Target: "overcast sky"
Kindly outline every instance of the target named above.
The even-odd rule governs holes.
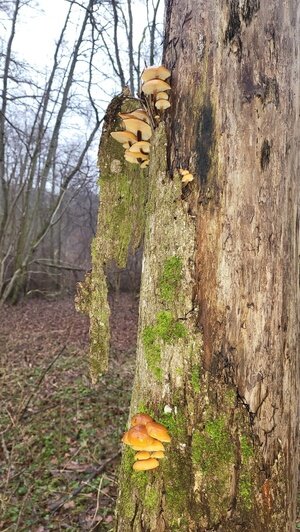
[[[70,3],[65,0],[30,0],[30,4],[22,7],[19,13],[13,47],[13,53],[16,53],[19,60],[25,60],[28,65],[35,67],[41,73],[38,78],[41,86],[46,79],[46,74],[52,68],[55,45],[61,32]],[[106,53],[102,51],[100,56],[95,59],[96,66],[106,74],[102,76],[95,71],[93,90],[93,95],[96,100],[100,115],[104,112],[113,95],[120,92],[120,84],[119,79],[107,76],[113,75],[111,66]],[[145,0],[131,0],[134,5],[134,26],[135,44],[136,50],[143,31],[147,23],[146,7]],[[64,120],[65,128],[63,133],[66,137],[80,135],[85,130],[89,130],[91,126],[88,121],[83,125],[82,119],[79,113],[74,112],[73,114],[68,113]],[[66,38],[70,43],[71,51],[84,15],[82,7],[74,6]],[[6,30],[7,36],[11,30],[11,21],[0,16],[5,26],[0,31]],[[162,25],[164,8],[164,0],[161,0],[157,21]],[[84,62],[76,69],[76,76],[86,77]],[[119,37],[119,45],[126,50],[126,41],[121,37],[122,31],[120,28]],[[106,10],[105,2],[98,15],[100,18]],[[99,26],[103,25],[103,20],[98,20]],[[77,87],[76,91],[79,95],[81,88]],[[82,0],[83,5],[87,5],[87,0]],[[127,5],[124,0],[124,10]],[[127,54],[122,57],[127,59]]]
[[[18,22],[17,30],[14,43],[14,48],[20,55],[24,56],[29,63],[43,66],[53,58],[54,44],[59,35],[69,7],[69,3],[65,0],[37,0],[37,8],[27,7],[22,9]],[[146,20],[145,0],[134,0],[135,7],[134,12],[134,33],[137,46],[138,45]],[[161,23],[163,22],[164,5],[164,0],[161,0],[159,8],[157,20]],[[82,9],[78,8],[78,19],[82,18]],[[74,22],[74,31],[76,30],[76,26]]]

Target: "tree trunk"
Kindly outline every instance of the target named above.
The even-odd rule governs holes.
[[[134,254],[141,245],[144,233],[145,206],[147,199],[148,182],[144,172],[138,165],[132,165],[124,160],[124,148],[111,137],[110,132],[122,129],[119,112],[128,112],[138,107],[136,101],[128,97],[129,93],[126,88],[121,95],[114,98],[108,108],[105,116],[99,151],[100,183],[101,199],[98,217],[97,233],[92,245],[92,271],[80,285],[76,303],[78,309],[88,314],[90,318],[90,368],[92,380],[96,382],[101,374],[107,370],[110,342],[109,320],[110,312],[108,300],[108,282],[107,275],[110,268],[122,269],[126,267],[130,254]]]
[[[141,293],[136,373],[130,414],[145,410],[168,427],[173,437],[165,458],[154,472],[137,473],[132,471],[133,453],[128,447],[124,449],[121,469],[116,531],[134,531],[292,531],[295,519],[297,457],[298,326],[297,305],[299,301],[297,287],[299,172],[299,8],[296,0],[281,2],[260,2],[256,0],[231,0],[226,2],[202,0],[171,0],[167,6],[164,64],[172,70],[171,110],[165,124],[160,124],[152,139],[149,187]],[[178,168],[188,168],[196,178],[183,188]]]

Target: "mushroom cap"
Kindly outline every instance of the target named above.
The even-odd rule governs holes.
[[[133,449],[138,451],[139,450],[143,450],[153,453],[151,452],[160,451],[164,451],[165,449],[161,441],[160,441],[153,439],[153,442],[145,447],[142,448],[140,447],[133,446]]]
[[[193,175],[190,173],[186,173],[188,174],[183,175],[182,179],[182,183],[187,184],[189,182],[193,181],[194,179]]]
[[[131,420],[131,427],[138,425],[146,425],[148,422],[153,421],[153,418],[149,415],[145,413],[138,413],[134,415]]]
[[[167,68],[161,65],[159,66],[153,66],[146,68],[143,72],[141,76],[142,81],[145,82],[157,78],[163,80],[168,79],[166,78],[170,77],[171,73]]]
[[[146,451],[140,451],[135,454],[135,459],[138,460],[142,460],[149,459],[151,457],[150,452]]]
[[[182,176],[186,175],[190,173],[189,170],[181,169],[180,167],[179,172]]]
[[[158,79],[151,79],[143,84],[142,87],[142,92],[147,95],[156,94],[159,92],[166,91],[171,89],[170,85],[166,82],[162,80]]]
[[[140,168],[145,168],[149,166],[149,162],[150,162],[148,158],[147,160],[143,161],[140,166],[142,167]]]
[[[156,451],[151,454],[151,456],[152,458],[161,459],[165,457],[165,453],[162,451]]]
[[[149,422],[146,426],[147,433],[152,437],[160,441],[165,442],[170,442],[171,438],[167,431],[167,430],[163,425],[153,421],[154,422]]]
[[[126,151],[124,157],[127,162],[134,164],[139,164],[139,162],[136,157],[135,157],[127,152]]]
[[[136,471],[142,471],[154,469],[158,467],[159,466],[159,462],[157,459],[153,458],[150,458],[146,460],[140,460],[136,461],[133,465],[133,469]]]
[[[130,152],[137,152],[139,151],[145,154],[149,154],[150,150],[150,143],[146,141],[140,141],[136,143],[131,147],[129,149]],[[147,417],[151,419],[148,420],[150,421],[154,420],[149,416]],[[147,416],[147,414],[141,414],[139,415],[143,415]],[[142,424],[144,424],[145,423],[140,423]],[[135,423],[138,424],[140,424],[139,423]]]
[[[165,99],[160,99],[156,101],[155,106],[158,110],[164,110],[170,107],[171,105],[169,101]]]
[[[126,131],[128,131],[132,133],[137,137],[138,137],[138,132],[140,132],[141,136],[141,140],[149,140],[152,134],[152,131],[150,125],[139,119],[135,118],[129,118],[131,119],[127,119],[123,120]]]
[[[145,154],[139,151],[134,151],[126,150],[125,152],[125,156],[129,156],[129,159],[133,157],[137,159],[141,159],[141,161],[147,160],[149,159],[149,155],[147,154]]]
[[[129,431],[125,432],[122,438],[122,442],[128,445],[129,445],[128,438],[128,432]]]
[[[126,131],[121,131],[111,132],[110,135],[118,142],[123,144],[127,142],[131,142],[132,143],[137,142],[137,138],[135,134],[132,132],[128,130]]]
[[[165,92],[158,92],[156,96],[157,100],[164,99],[164,100],[168,100],[168,94]]]
[[[143,109],[138,109],[128,113],[119,113],[119,115],[123,120],[126,119],[136,118],[144,121],[148,123],[150,123],[150,119],[148,113]]]
[[[137,425],[129,429],[127,439],[130,445],[136,450],[148,450],[148,448],[147,447],[151,446],[153,444],[154,440],[147,432],[146,427],[143,425]]]

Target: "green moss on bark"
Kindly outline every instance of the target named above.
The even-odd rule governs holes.
[[[130,164],[124,160],[124,148],[112,138],[110,133],[121,128],[118,113],[121,111],[125,112],[137,107],[137,103],[132,100],[127,100],[123,95],[113,99],[107,111],[99,148],[100,188],[100,205],[98,219],[97,233],[92,245],[92,271],[88,284],[82,287],[81,308],[88,312],[90,319],[90,361],[92,381],[97,381],[100,375],[107,370],[110,339],[109,318],[110,312],[107,298],[108,292],[106,274],[108,267],[113,264],[120,268],[126,267],[128,256],[133,253],[140,245],[143,239],[145,219],[145,207],[148,187],[147,172],[142,170],[136,165]]]
[[[161,275],[159,281],[159,291],[160,297],[164,303],[173,303],[178,295],[179,288],[182,275],[182,270],[183,266],[181,258],[177,256],[174,256],[169,258],[165,261]]]
[[[160,311],[157,315],[156,320],[153,325],[149,325],[144,328],[142,335],[146,359],[149,369],[153,374],[157,380],[161,380],[162,376],[161,363],[161,351],[162,343],[170,344],[175,343],[178,339],[187,337],[187,330],[183,323],[176,320],[170,311]]]
[[[196,364],[194,365],[193,365],[191,370],[190,377],[191,384],[194,392],[197,394],[200,392],[201,388],[200,384],[201,376],[200,364]]]
[[[254,489],[255,481],[254,483],[253,466],[254,466],[253,462],[254,454],[253,445],[249,437],[245,435],[240,435],[240,444],[241,464],[241,468],[239,482],[239,497],[241,504],[246,510],[250,511],[254,504],[254,495],[255,497]]]

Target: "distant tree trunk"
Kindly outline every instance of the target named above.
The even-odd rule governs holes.
[[[230,0],[226,2],[202,0],[169,0],[167,7],[164,64],[172,70],[171,110],[165,124],[161,124],[152,138],[144,259],[141,290],[137,365],[130,413],[145,410],[168,427],[173,437],[165,458],[155,472],[133,473],[133,452],[128,448],[124,449],[121,469],[116,531],[135,531],[294,531],[297,461],[297,413],[299,384],[298,357],[298,317],[299,155],[299,98],[300,68],[299,3],[295,0],[280,2],[261,2],[257,0]],[[194,174],[195,180],[183,189],[178,168],[187,168]]]

